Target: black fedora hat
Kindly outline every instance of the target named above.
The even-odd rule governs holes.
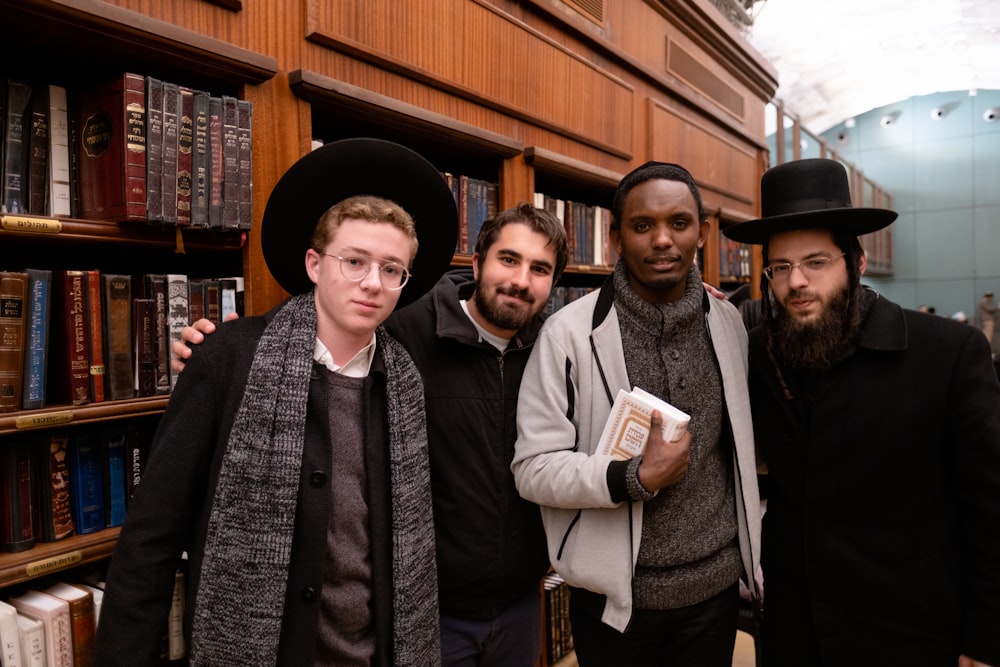
[[[419,246],[411,271],[411,278],[402,290],[397,308],[413,302],[429,290],[449,268],[456,247],[458,232],[458,215],[454,197],[442,174],[428,161],[413,150],[393,142],[372,138],[351,138],[325,144],[302,157],[288,169],[275,186],[267,202],[261,225],[262,252],[269,271],[285,291],[294,295],[309,291],[314,286],[305,270],[305,253],[310,248],[313,233],[319,219],[331,206],[351,196],[370,195],[394,201],[410,214],[415,223]]]
[[[762,217],[728,227],[722,231],[729,238],[742,243],[763,244],[772,234],[799,229],[827,228],[860,236],[884,228],[896,219],[898,213],[887,209],[852,207],[847,171],[840,162],[829,159],[804,159],[778,165],[766,171],[761,180]]]

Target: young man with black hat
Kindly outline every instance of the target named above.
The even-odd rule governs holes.
[[[729,239],[763,246],[764,323],[750,333],[750,387],[757,447],[768,467],[768,504],[763,526],[764,612],[764,656],[766,665],[902,665],[943,666],[1000,665],[1000,390],[984,337],[973,328],[900,307],[860,283],[867,262],[858,237],[889,225],[897,216],[892,210],[852,207],[846,171],[836,160],[808,159],[779,165],[766,172],[761,181],[762,217],[724,230]]]
[[[709,226],[693,176],[678,165],[650,161],[624,176],[614,195],[611,238],[622,258],[601,289],[558,310],[544,324],[522,380],[517,413],[518,436],[512,468],[520,495],[540,505],[553,567],[572,586],[570,614],[577,658],[581,667],[600,665],[729,667],[732,663],[738,616],[738,582],[742,575],[756,592],[753,575],[758,559],[760,512],[747,382],[746,330],[736,307],[705,292],[695,259],[707,236]],[[623,461],[595,451],[618,390],[645,389],[691,415],[688,432],[675,442],[664,442],[657,412],[643,454]]]
[[[391,315],[384,326],[406,346],[424,380],[437,554],[443,665],[454,667],[534,667],[541,653],[543,621],[541,616],[540,579],[550,568],[538,506],[519,497],[509,469],[516,437],[515,418],[520,380],[543,319],[541,313],[569,258],[564,226],[552,214],[523,202],[485,222],[478,235],[472,268],[448,272],[423,298]],[[182,340],[195,345],[214,329],[205,319],[184,330]],[[174,343],[174,352],[182,359],[191,354],[183,342]]]
[[[261,225],[262,251],[271,274],[293,297],[267,314],[227,323],[192,355],[161,420],[142,482],[130,507],[110,566],[97,641],[96,665],[157,665],[177,568],[185,551],[190,559],[185,629],[192,665],[433,665],[440,661],[436,572],[422,380],[409,355],[380,325],[396,307],[418,299],[447,270],[457,235],[457,213],[449,188],[431,164],[407,148],[379,140],[357,139],[331,143],[303,157],[286,172],[271,194]]]

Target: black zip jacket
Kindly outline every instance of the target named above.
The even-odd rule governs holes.
[[[424,379],[441,611],[446,615],[483,620],[495,617],[505,607],[537,587],[549,565],[545,538],[538,507],[518,496],[510,469],[516,437],[515,420],[519,386],[532,347],[544,318],[537,316],[519,331],[503,354],[481,339],[459,302],[471,297],[474,288],[471,269],[448,272],[426,296],[393,314],[384,325],[408,350]]]

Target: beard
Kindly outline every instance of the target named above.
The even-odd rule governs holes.
[[[514,331],[518,330],[523,326],[538,312],[533,295],[526,289],[519,289],[508,286],[498,286],[493,295],[488,297],[485,290],[479,280],[476,280],[473,298],[478,312],[491,324],[502,329]],[[499,295],[511,296],[521,299],[528,307],[522,308],[500,303]]]
[[[815,321],[803,322],[791,317],[779,303],[775,308],[774,352],[778,361],[784,367],[795,370],[828,370],[849,349],[860,327],[857,301],[851,299],[849,288],[844,288],[833,296]],[[794,299],[799,293],[792,291],[787,298]]]

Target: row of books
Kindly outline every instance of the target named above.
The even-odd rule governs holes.
[[[68,574],[65,578],[36,582],[35,586],[15,593],[0,602],[0,640],[3,667],[91,667],[94,663],[97,629],[100,621],[104,592],[104,580]],[[184,568],[178,570],[175,581],[174,597],[160,647],[161,665],[180,665],[187,652],[183,636]]]
[[[722,280],[746,278],[751,277],[752,267],[752,253],[751,246],[720,236],[719,245],[719,273]]]
[[[3,667],[76,667],[92,665],[97,624],[103,595],[103,589],[87,584],[58,581],[41,588],[29,589],[0,602],[0,642],[3,648]]]
[[[612,266],[618,261],[617,253],[610,240],[611,211],[606,208],[557,198],[541,193],[534,193],[534,206],[548,211],[565,225],[570,252],[569,263],[592,265]]]
[[[91,270],[30,269],[0,273],[0,413],[43,408],[51,404],[77,405],[169,393],[177,379],[170,369],[170,343],[180,337],[180,329],[203,316],[218,323],[231,313],[243,314],[243,277],[197,278],[181,274],[147,274],[135,276]]]
[[[495,216],[498,211],[498,183],[463,175],[457,175],[446,172],[444,176],[452,191],[459,214],[459,233],[455,253],[464,254],[473,254],[480,229],[485,221]]]
[[[252,218],[252,106],[249,102],[134,73],[124,73],[99,84],[68,88],[57,84],[12,78],[0,78],[0,163],[4,168],[0,204],[5,213],[73,217],[95,220],[156,222],[170,225],[249,230]]]
[[[12,436],[0,449],[0,497],[5,509],[0,515],[0,547],[7,553],[27,551],[37,544],[57,542],[71,536],[89,534],[122,524],[126,510],[138,485],[153,437],[153,424],[139,420],[107,425],[82,425],[75,428]]]
[[[562,578],[556,573],[550,573],[543,578],[542,585],[543,600],[542,604],[545,642],[544,665],[552,666],[572,651],[574,646],[569,617],[569,607],[570,591],[568,586]]]

